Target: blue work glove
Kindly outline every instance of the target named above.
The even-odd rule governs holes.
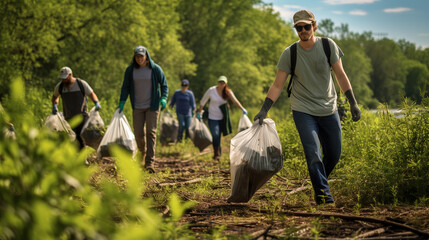
[[[15,130],[14,125],[11,123],[9,123],[9,130],[12,132],[16,131]]]
[[[58,109],[57,104],[54,103],[53,106],[52,110],[52,114],[54,115],[58,113]]]
[[[95,103],[94,101],[95,105],[95,111],[97,111],[101,110],[101,106],[97,100]]]
[[[120,101],[118,106],[119,112],[120,114],[122,112],[125,104],[125,101]]]
[[[160,102],[161,106],[161,110],[165,109],[167,102],[166,98],[161,98]]]
[[[245,108],[242,108],[243,115],[244,114],[248,115],[247,114],[247,112]]]
[[[198,112],[196,114],[197,119],[200,121],[201,121],[201,114],[202,113]]]

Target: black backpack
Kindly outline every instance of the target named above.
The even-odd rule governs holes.
[[[82,83],[80,79],[76,78],[76,80],[80,89],[81,92],[84,97],[85,97],[85,90]],[[64,83],[62,81],[59,86],[59,89],[58,90],[60,95],[62,95],[63,87],[64,87]]]
[[[291,69],[291,75],[289,83],[287,88],[288,96],[289,98],[291,94],[291,86],[292,80],[295,74],[294,73],[296,64],[297,56],[297,44],[295,41],[295,43],[291,45]],[[324,50],[329,66],[331,67],[330,58],[331,53],[330,48],[329,42],[328,38],[322,37],[322,41]]]

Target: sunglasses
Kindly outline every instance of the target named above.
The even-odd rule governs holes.
[[[180,86],[189,86],[187,84],[183,84]]]
[[[307,24],[303,26],[295,26],[295,29],[298,31],[296,32],[301,32],[304,28],[306,31],[310,31],[312,26],[311,24]]]

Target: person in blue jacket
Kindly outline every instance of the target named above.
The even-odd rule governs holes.
[[[191,123],[192,113],[196,107],[195,100],[193,92],[189,88],[189,82],[187,79],[183,79],[181,85],[181,89],[177,89],[173,95],[170,103],[170,107],[173,107],[176,103],[176,112],[179,123],[178,136],[178,141],[182,141],[183,133],[185,130],[186,135],[184,136],[189,137],[189,127]]]
[[[133,124],[136,141],[143,158],[141,164],[150,172],[154,172],[153,164],[155,159],[156,133],[158,116],[160,111],[160,105],[162,111],[166,106],[167,102],[168,90],[167,80],[161,67],[154,62],[151,58],[149,52],[145,46],[139,46],[134,49],[134,55],[131,64],[125,69],[124,80],[122,85],[120,99],[118,107],[120,112],[122,112],[126,101],[129,95],[133,113]]]

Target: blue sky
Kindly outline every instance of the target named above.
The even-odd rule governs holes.
[[[429,0],[262,0],[266,3],[272,3],[275,11],[280,13],[281,17],[288,22],[292,22],[292,17],[295,12],[301,9],[306,9],[313,12],[317,21],[330,18],[334,23],[336,27],[343,23],[348,24],[350,32],[362,33],[365,31],[372,31],[375,37],[384,36],[395,41],[403,39],[415,44],[418,47],[429,48],[429,8]]]

